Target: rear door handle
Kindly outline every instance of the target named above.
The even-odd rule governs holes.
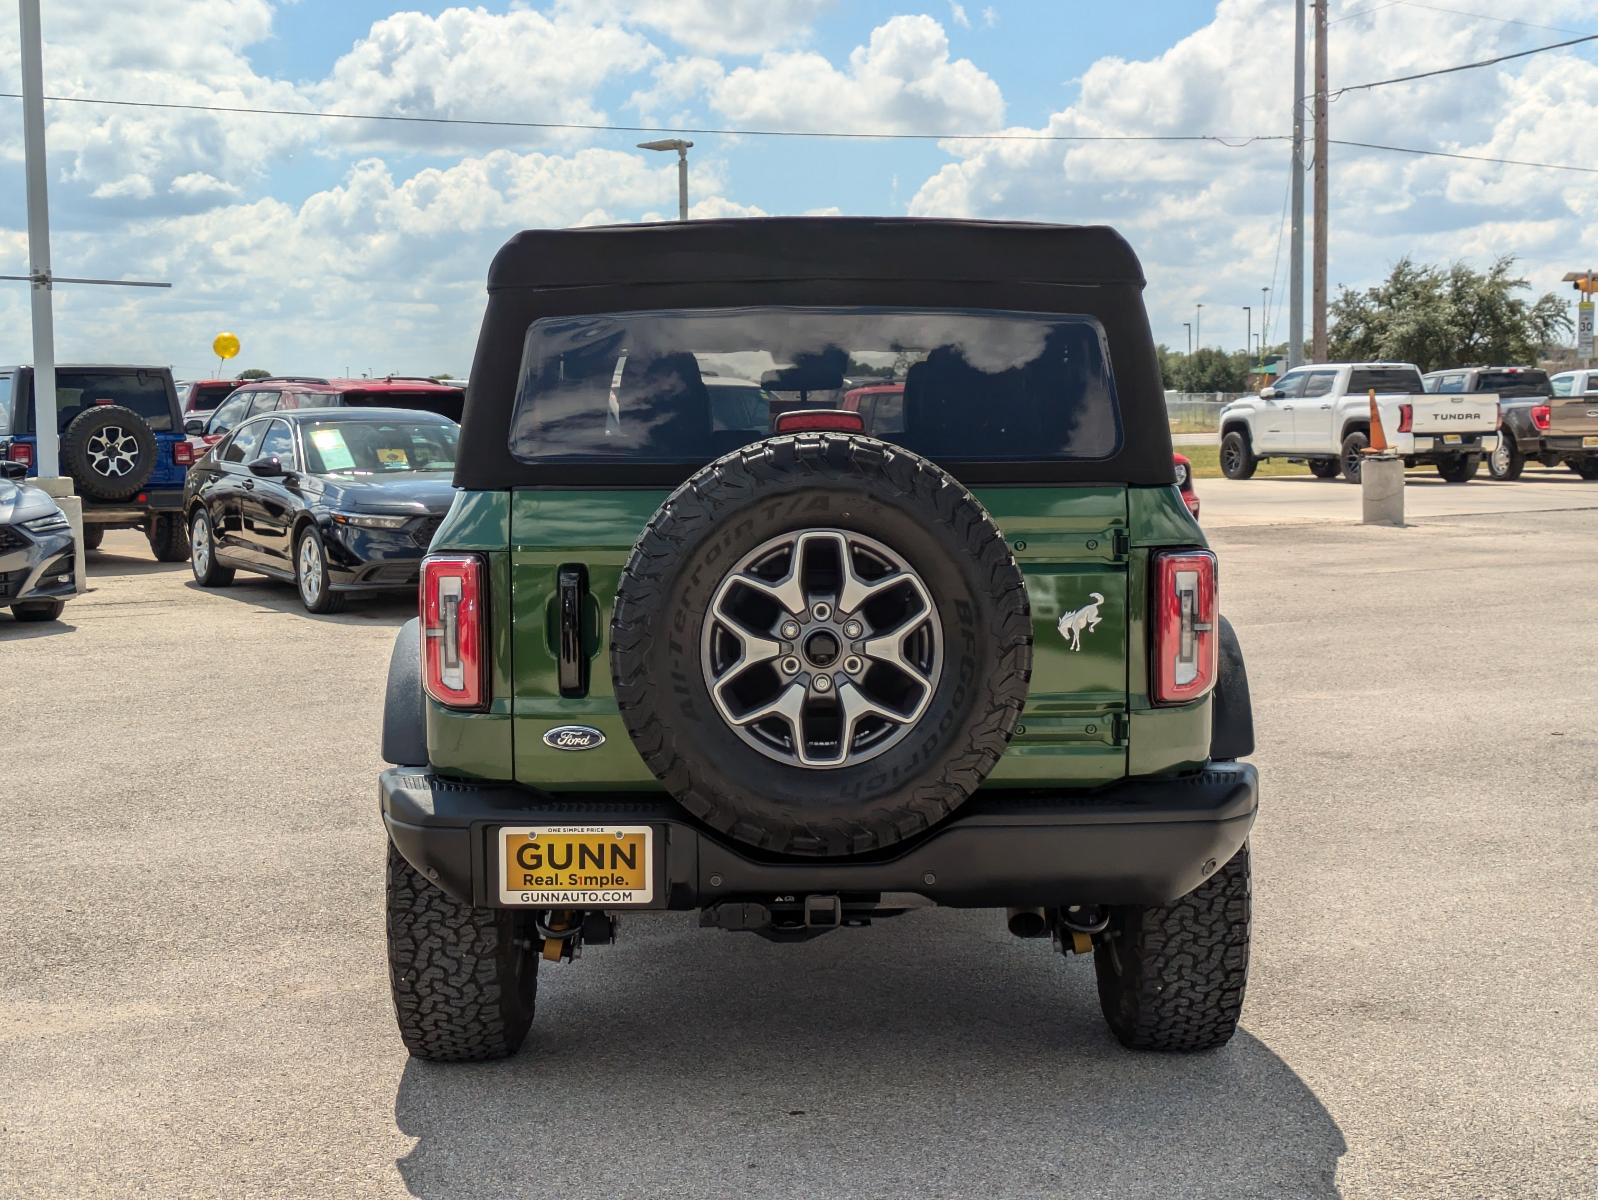
[[[588,659],[583,646],[583,613],[587,596],[587,569],[578,563],[560,566],[557,576],[557,642],[559,691],[563,697],[582,697],[588,692]]]
[[[246,490],[254,490],[255,484],[253,480],[249,479],[241,480],[241,487]]]

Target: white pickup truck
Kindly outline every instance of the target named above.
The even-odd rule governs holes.
[[[1370,393],[1374,389],[1386,439],[1408,464],[1434,462],[1438,472],[1448,482],[1465,482],[1475,475],[1483,457],[1497,446],[1499,399],[1493,394],[1427,394],[1418,367],[1405,363],[1323,363],[1294,368],[1256,396],[1245,396],[1222,409],[1220,416],[1220,465],[1227,478],[1246,479],[1253,475],[1259,462],[1275,457],[1306,463],[1316,477],[1334,479],[1340,471],[1349,482],[1360,482],[1361,453],[1370,443]]]

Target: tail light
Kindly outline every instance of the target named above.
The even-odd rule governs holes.
[[[1413,404],[1401,404],[1398,406],[1399,418],[1397,433],[1411,433],[1413,426]]]
[[[1158,553],[1153,557],[1154,615],[1154,643],[1153,700],[1160,704],[1183,704],[1203,697],[1216,682],[1218,625],[1215,556],[1208,551],[1185,550]]]
[[[182,466],[192,465],[194,461],[194,453],[192,445],[187,440],[173,443],[172,454],[174,464]]]
[[[6,456],[10,461],[22,463],[26,466],[33,466],[33,448],[31,444],[24,442],[13,442],[7,447]]]
[[[482,561],[474,556],[437,555],[423,558],[420,591],[423,683],[426,693],[439,704],[458,709],[476,709],[486,706],[485,667],[485,621]]]
[[[1535,405],[1530,410],[1530,415],[1533,425],[1540,430],[1547,430],[1551,422],[1551,405]]]

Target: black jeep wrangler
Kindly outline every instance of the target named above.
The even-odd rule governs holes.
[[[1110,228],[908,220],[767,219],[521,233],[496,256],[464,417],[454,504],[424,560],[420,618],[401,631],[390,663],[379,796],[389,844],[387,915],[391,981],[401,1034],[412,1055],[446,1061],[510,1055],[530,1028],[539,966],[615,940],[619,913],[698,910],[703,926],[793,941],[934,905],[1004,909],[1011,933],[1093,958],[1108,1025],[1128,1047],[1197,1051],[1231,1037],[1243,1002],[1250,924],[1249,832],[1258,802],[1247,682],[1236,640],[1218,610],[1216,561],[1178,491],[1139,262]]]

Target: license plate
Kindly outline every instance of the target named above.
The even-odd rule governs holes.
[[[1598,435],[1587,435],[1582,438],[1582,444],[1583,448],[1598,448]]]
[[[1445,444],[1456,445],[1461,444],[1462,440],[1461,435],[1453,434],[1455,435],[1444,435],[1442,440]]]
[[[653,900],[653,828],[648,826],[540,826],[532,827],[505,827],[498,830],[500,901],[505,904],[551,908],[644,905]]]

